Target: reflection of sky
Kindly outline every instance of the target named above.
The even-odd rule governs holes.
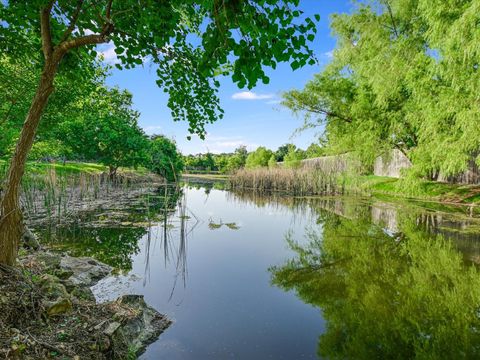
[[[309,66],[293,72],[288,64],[280,64],[276,70],[267,70],[271,84],[257,86],[252,93],[242,94],[248,89],[239,89],[228,79],[223,79],[219,95],[225,112],[225,119],[207,127],[208,135],[206,141],[202,141],[195,137],[192,141],[186,141],[187,125],[183,123],[175,123],[171,121],[170,111],[167,107],[167,97],[155,84],[156,72],[149,64],[132,70],[114,71],[108,82],[112,85],[118,85],[133,92],[134,105],[141,113],[140,125],[150,134],[159,133],[175,137],[183,153],[193,153],[204,152],[208,149],[213,152],[221,152],[230,151],[243,144],[253,148],[262,145],[275,149],[282,144],[287,142],[295,129],[301,126],[302,120],[296,118],[287,110],[281,108],[278,104],[281,92],[301,87],[330,60],[335,41],[330,35],[329,22],[329,15],[336,12],[345,12],[350,8],[348,0],[333,1],[327,0],[302,0],[300,6],[306,16],[321,15],[321,19],[318,25],[318,34],[312,46],[320,65]],[[302,147],[308,146],[315,138],[315,131],[308,131],[304,135],[294,138],[293,142]],[[105,46],[101,49],[110,62],[114,61],[114,50]]]
[[[226,201],[227,193],[213,189],[207,197],[202,189],[198,190],[192,189],[187,191],[187,208],[201,220],[187,240],[187,276],[185,289],[180,274],[171,300],[172,285],[175,281],[175,254],[170,254],[170,261],[166,266],[160,237],[161,229],[156,227],[152,228],[153,239],[150,248],[149,268],[145,288],[144,281],[146,236],[140,245],[142,252],[134,257],[132,274],[120,279],[119,289],[111,297],[116,297],[119,292],[134,292],[144,294],[147,302],[174,320],[174,324],[148,350],[143,359],[223,359],[228,358],[251,359],[284,359],[315,358],[317,342],[323,327],[319,311],[303,303],[292,293],[286,293],[270,284],[269,266],[282,264],[293,255],[288,249],[284,238],[288,230],[293,229],[301,242],[303,230],[308,221],[309,214],[295,215],[285,208],[270,206],[260,208],[243,202]],[[239,230],[232,230],[225,226],[211,231],[208,226],[210,218],[213,222],[234,223],[241,226]],[[171,238],[173,246],[178,248],[179,228],[172,230]],[[190,225],[196,222],[193,216],[189,220]],[[172,220],[172,224],[178,226],[178,220]]]

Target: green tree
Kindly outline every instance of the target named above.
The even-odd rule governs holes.
[[[233,172],[241,168],[245,167],[247,156],[248,158],[248,152],[246,146],[241,146],[236,149],[234,153],[228,160],[227,168],[227,172]]]
[[[305,157],[303,150],[299,149],[297,149],[295,145],[290,145],[287,153],[284,157],[284,166],[288,168],[297,168],[301,166],[301,162]]]
[[[249,169],[257,168],[262,167],[267,167],[270,159],[273,154],[274,153],[270,150],[269,150],[264,147],[259,147],[254,151],[249,154],[246,160],[246,162],[245,167]]]
[[[110,89],[102,87],[96,90],[96,95],[83,102],[87,110],[74,121],[67,121],[61,124],[62,133],[65,137],[64,143],[78,156],[91,160],[97,161],[109,167],[111,177],[115,178],[118,167],[136,167],[144,163],[148,153],[148,141],[143,131],[138,125],[138,112],[132,110],[132,95],[126,91],[122,91],[116,88]]]
[[[308,159],[313,158],[320,157],[325,155],[325,152],[324,147],[317,143],[311,143],[305,151],[305,158]]]
[[[478,124],[480,110],[477,105],[480,74],[478,70],[479,41],[476,35],[477,25],[478,3],[473,0],[463,1],[461,6],[452,6],[450,2],[419,0],[358,1],[355,9],[349,14],[337,14],[332,17],[332,29],[338,40],[333,60],[329,65],[300,91],[294,90],[285,94],[284,104],[294,111],[305,114],[305,128],[320,126],[325,129],[328,153],[353,152],[367,165],[371,165],[377,156],[392,149],[399,149],[414,163],[409,175],[435,179],[440,172],[446,175],[454,175],[465,170],[473,155],[478,157],[480,146],[480,128]]]
[[[15,148],[15,143],[19,137],[22,126],[37,84],[38,63],[26,60],[21,62],[14,60],[6,54],[1,54],[0,59],[0,128],[2,135],[0,139],[0,157],[6,158],[12,155]],[[55,80],[55,91],[49,100],[49,104],[42,116],[42,121],[36,135],[36,142],[43,142],[42,146],[45,150],[45,144],[61,141],[66,137],[57,129],[60,123],[76,118],[81,110],[85,112],[85,108],[79,108],[80,99],[85,100],[96,95],[94,90],[104,82],[107,70],[97,62],[80,67],[78,76],[83,79],[75,87],[71,86],[71,75],[62,73]],[[28,158],[36,158],[36,154]]]
[[[275,151],[275,155],[277,162],[283,162],[285,157],[289,151],[290,147],[297,147],[293,144],[285,144],[281,146]]]
[[[168,104],[175,120],[188,120],[190,132],[204,135],[206,123],[215,121],[222,114],[216,92],[219,83],[215,77],[220,73],[231,76],[233,81],[241,87],[253,87],[259,80],[269,83],[263,68],[287,61],[295,69],[309,62],[314,63],[306,42],[314,39],[315,23],[309,18],[299,24],[298,0],[268,1],[186,1],[172,0],[159,2],[126,0],[79,1],[45,0],[0,2],[0,49],[19,61],[35,62],[42,69],[9,169],[0,207],[0,263],[14,264],[18,243],[23,229],[19,198],[19,188],[27,157],[35,138],[42,114],[54,89],[55,76],[60,72],[78,73],[79,59],[86,59],[86,63],[93,63],[96,56],[95,45],[111,41],[115,45],[119,60],[118,68],[131,68],[142,63],[147,56],[157,65],[158,84],[170,95]],[[200,41],[189,41],[191,33],[197,35]]]
[[[150,158],[148,166],[152,171],[164,177],[169,182],[176,181],[179,179],[179,175],[184,167],[183,157],[178,150],[174,141],[167,138],[167,137],[160,135],[155,135],[150,139],[149,152]]]
[[[269,160],[268,163],[268,168],[272,169],[277,167],[277,163],[275,155],[272,155]]]

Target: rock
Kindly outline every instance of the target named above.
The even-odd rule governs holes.
[[[59,279],[49,274],[43,274],[40,279],[40,286],[43,292],[47,295],[49,299],[57,299],[60,297],[64,298],[68,297],[68,293],[64,285],[60,283]]]
[[[103,332],[105,335],[109,336],[113,336],[113,335],[115,332],[121,325],[120,323],[114,321],[109,324]]]
[[[110,266],[99,262],[91,258],[81,257],[83,258],[77,258],[68,256],[61,257],[60,268],[65,271],[71,271],[72,275],[68,279],[76,286],[89,287],[95,285],[98,281],[107,276],[111,273],[112,269]]]
[[[83,300],[94,302],[96,302],[95,296],[94,295],[92,291],[89,287],[82,286],[78,286],[73,288],[73,290],[69,293],[73,296],[78,299]]]
[[[114,317],[116,321],[111,324],[112,337],[114,348],[121,348],[126,346],[129,349],[134,349],[137,355],[141,354],[149,344],[156,340],[163,331],[169,327],[171,321],[154,309],[145,303],[143,296],[139,295],[126,295],[119,298],[110,305],[117,311]],[[122,325],[113,331],[116,322]]]
[[[40,287],[42,291],[46,296],[45,300],[42,301],[42,304],[48,316],[52,316],[65,313],[72,309],[72,303],[69,295],[64,285],[60,281],[59,279],[52,275],[48,274],[44,274],[40,279]]]
[[[60,254],[56,254],[49,252],[44,252],[42,251],[30,256],[26,258],[27,261],[32,258],[33,258],[38,262],[43,264],[46,272],[53,272],[54,270],[59,268],[61,260],[61,256]]]
[[[41,304],[45,307],[45,308],[48,315],[51,316],[62,314],[67,312],[71,310],[72,308],[72,302],[67,298],[58,298],[57,300],[51,301],[46,301]]]
[[[40,249],[40,244],[37,237],[29,228],[25,226],[24,231],[22,235],[22,242],[23,246],[29,249],[38,250]]]
[[[60,279],[69,279],[74,273],[72,270],[61,268],[57,269],[52,273]]]

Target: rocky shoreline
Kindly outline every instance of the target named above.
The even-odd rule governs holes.
[[[17,267],[0,267],[0,346],[0,358],[11,359],[135,359],[171,324],[170,320],[146,304],[142,295],[125,295],[112,302],[97,304],[90,288],[102,279],[110,275],[112,268],[92,258],[77,258],[66,255],[43,250],[22,252]]]

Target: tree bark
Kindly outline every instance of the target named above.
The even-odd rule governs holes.
[[[28,154],[33,144],[40,120],[43,112],[48,102],[49,97],[53,90],[53,82],[57,69],[58,62],[50,58],[46,60],[37,89],[25,121],[10,164],[5,184],[3,197],[0,203],[0,264],[14,265],[17,256],[19,241],[23,232],[23,218],[20,206],[20,186],[25,167]]]

